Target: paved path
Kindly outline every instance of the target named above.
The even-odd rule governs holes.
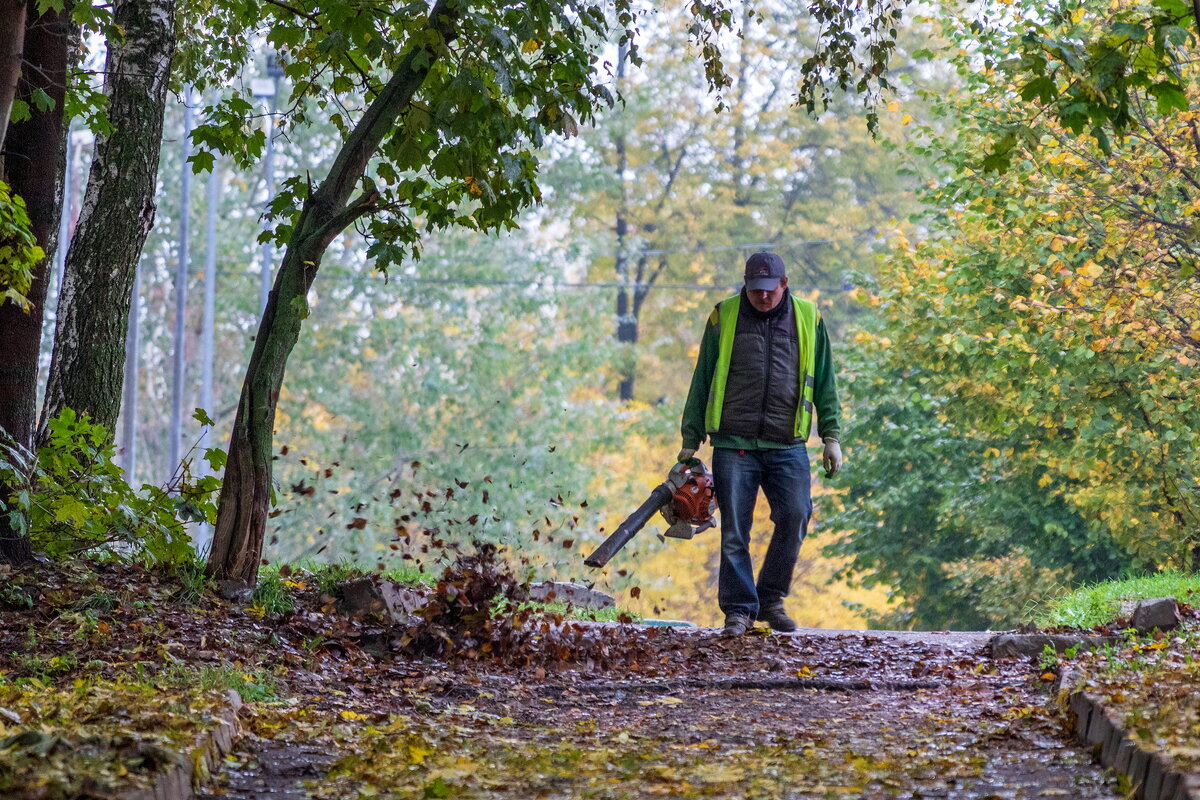
[[[1025,659],[991,660],[985,651],[991,633],[817,631],[724,638],[711,629],[677,629],[671,669],[654,675],[458,673],[452,667],[438,684],[440,693],[394,714],[403,726],[369,744],[343,743],[345,750],[371,754],[345,765],[336,781],[312,774],[329,755],[310,748],[308,776],[279,770],[278,741],[253,743],[223,796],[250,799],[297,796],[302,780],[313,798],[333,800],[377,794],[401,797],[440,796],[483,799],[698,797],[733,798],[952,798],[958,800],[1058,798],[1116,800],[1114,784],[1069,737]],[[412,761],[412,741],[422,745],[420,764]]]

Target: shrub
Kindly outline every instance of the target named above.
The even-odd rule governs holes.
[[[0,443],[0,484],[11,488],[9,496],[0,498],[0,514],[6,514],[14,530],[30,536],[34,549],[55,560],[83,553],[178,565],[194,557],[186,526],[188,522],[215,522],[215,499],[221,483],[215,476],[193,477],[189,461],[185,460],[170,483],[162,487],[145,484],[137,491],[127,483],[119,466],[113,462],[115,448],[108,430],[67,408],[48,423],[49,441],[34,455],[7,436]],[[204,454],[215,470],[224,465],[225,453],[214,448]]]

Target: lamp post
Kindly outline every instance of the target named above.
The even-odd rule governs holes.
[[[267,118],[267,133],[264,157],[264,167],[266,190],[266,206],[268,210],[275,194],[273,167],[273,141],[275,137],[274,117],[277,109],[277,97],[280,79],[283,74],[283,68],[273,53],[267,56],[266,72],[269,77],[254,79],[251,85],[253,96],[267,99],[269,112]],[[273,245],[268,241],[261,244],[261,256],[260,313],[265,309],[272,281],[273,267]],[[263,230],[267,230],[270,224],[264,215]]]
[[[190,211],[191,164],[187,161],[191,157],[192,101],[191,86],[186,86],[183,95],[183,131],[181,139],[181,156],[180,205],[178,259],[175,281],[175,313],[172,382],[172,408],[170,424],[169,458],[167,466],[168,474],[173,475],[180,462],[182,440],[184,385],[186,369],[185,350],[186,327],[187,289],[190,265],[189,245],[190,229],[189,223]]]

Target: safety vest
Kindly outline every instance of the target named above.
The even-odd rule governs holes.
[[[813,412],[816,325],[820,317],[814,303],[793,296],[798,348],[798,363],[797,376],[800,384],[797,396],[802,399],[796,406],[794,436],[799,439],[806,439],[810,431]],[[718,359],[710,388],[705,417],[706,432],[711,435],[719,432],[725,399],[725,393],[738,318],[741,298],[740,294],[721,302],[715,312],[719,328]]]

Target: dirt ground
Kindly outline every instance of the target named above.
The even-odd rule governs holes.
[[[494,597],[513,583],[478,559],[438,581],[432,609],[414,626],[389,626],[378,619],[345,616],[310,577],[288,580],[295,607],[280,614],[226,600],[171,577],[113,564],[69,571],[47,565],[7,574],[0,593],[0,686],[9,698],[0,707],[0,784],[6,797],[43,800],[117,795],[116,778],[150,770],[141,742],[165,744],[205,723],[207,703],[233,686],[247,701],[238,714],[244,735],[202,798],[599,798],[656,797],[687,798],[1114,798],[1124,795],[1067,736],[1066,723],[1031,660],[993,660],[986,655],[986,635],[804,631],[789,635],[756,632],[729,639],[713,629],[650,628],[632,624],[585,624],[524,611],[496,616]],[[80,777],[79,753],[92,758],[97,772]],[[135,697],[139,714],[121,704]]]

